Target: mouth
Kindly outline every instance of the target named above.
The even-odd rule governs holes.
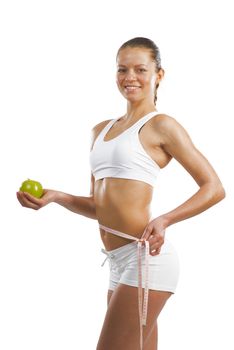
[[[124,88],[127,92],[134,91],[135,91],[141,88],[140,86],[132,85],[125,85]]]

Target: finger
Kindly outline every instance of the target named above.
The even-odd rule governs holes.
[[[150,240],[155,236],[151,235],[150,235],[148,239],[147,238],[143,238],[143,237],[138,240],[143,243],[143,246],[145,246],[145,242],[146,240],[149,241],[150,244]]]
[[[149,225],[148,227],[146,227],[141,238],[145,240],[148,240],[151,235],[151,234],[153,230]]]
[[[153,255],[151,256],[155,255],[156,250],[155,249],[150,251],[150,255]]]
[[[151,241],[151,245],[154,246],[155,244],[158,248],[158,246],[163,244],[164,242],[164,237],[163,237],[159,234],[155,234],[157,235],[154,235]]]
[[[150,251],[153,253],[159,249],[159,246],[153,245],[155,246],[151,246],[150,249]]]
[[[26,207],[37,210],[38,208],[39,210],[39,206],[34,203],[33,203],[30,201],[25,197],[23,192],[18,192],[17,195],[17,197],[20,203],[23,207]]]
[[[30,209],[38,210],[39,208],[37,205],[27,201],[28,200],[23,200],[21,203],[22,206]]]
[[[23,199],[21,197],[21,193],[19,192],[16,193],[17,197],[18,200],[23,207],[24,204]]]
[[[33,196],[27,192],[23,192],[24,199],[25,197],[26,199],[26,200],[30,202],[39,206],[41,206],[41,200]]]
[[[150,245],[150,249],[152,252],[155,251],[159,250],[161,247],[163,243],[158,241],[156,242],[154,242],[154,243]]]
[[[150,254],[153,256],[157,256],[156,255],[160,254],[161,249],[160,248],[152,251],[151,252]]]
[[[153,245],[150,247],[150,249],[151,253],[155,255],[159,253],[161,249],[162,245],[163,244],[157,243]]]

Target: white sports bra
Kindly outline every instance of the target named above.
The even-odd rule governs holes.
[[[131,179],[145,182],[153,186],[155,185],[155,181],[160,170],[159,166],[145,151],[139,139],[139,130],[149,119],[161,113],[153,111],[139,119],[138,121],[114,138],[108,141],[104,141],[105,136],[112,126],[120,118],[116,118],[112,120],[105,126],[96,139],[94,143],[93,148],[90,153],[90,160],[91,170],[96,180],[108,177]]]

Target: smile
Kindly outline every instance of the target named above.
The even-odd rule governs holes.
[[[124,90],[130,91],[134,91],[141,88],[139,87],[141,86],[139,86],[128,85],[124,87],[126,89]]]

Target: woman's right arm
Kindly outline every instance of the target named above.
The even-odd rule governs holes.
[[[37,210],[52,202],[56,203],[75,213],[85,216],[91,219],[97,220],[96,212],[96,208],[94,198],[94,185],[95,181],[94,177],[91,172],[91,180],[90,193],[89,197],[71,195],[63,192],[54,190],[44,189],[44,193],[42,197],[38,199],[32,196],[26,192],[17,191],[17,197],[22,206],[36,210]],[[111,119],[102,122],[94,126],[91,131],[91,144],[90,151],[91,151],[96,138],[103,128]]]
[[[44,193],[42,197],[38,199],[26,192],[20,192],[22,191],[17,192],[17,197],[22,206],[36,210],[40,209],[48,204],[53,202],[58,204],[73,212],[87,217],[91,219],[97,220],[96,214],[96,210],[94,200],[94,178],[91,174],[91,181],[90,196],[88,197],[81,196],[77,196],[69,194],[59,191],[44,189]]]
[[[81,215],[85,216],[91,219],[97,220],[96,213],[96,209],[94,199],[94,178],[92,174],[91,175],[91,182],[90,195],[89,197],[77,196],[72,195],[61,192],[57,192],[55,196],[54,202],[58,204],[63,206],[69,210]]]

